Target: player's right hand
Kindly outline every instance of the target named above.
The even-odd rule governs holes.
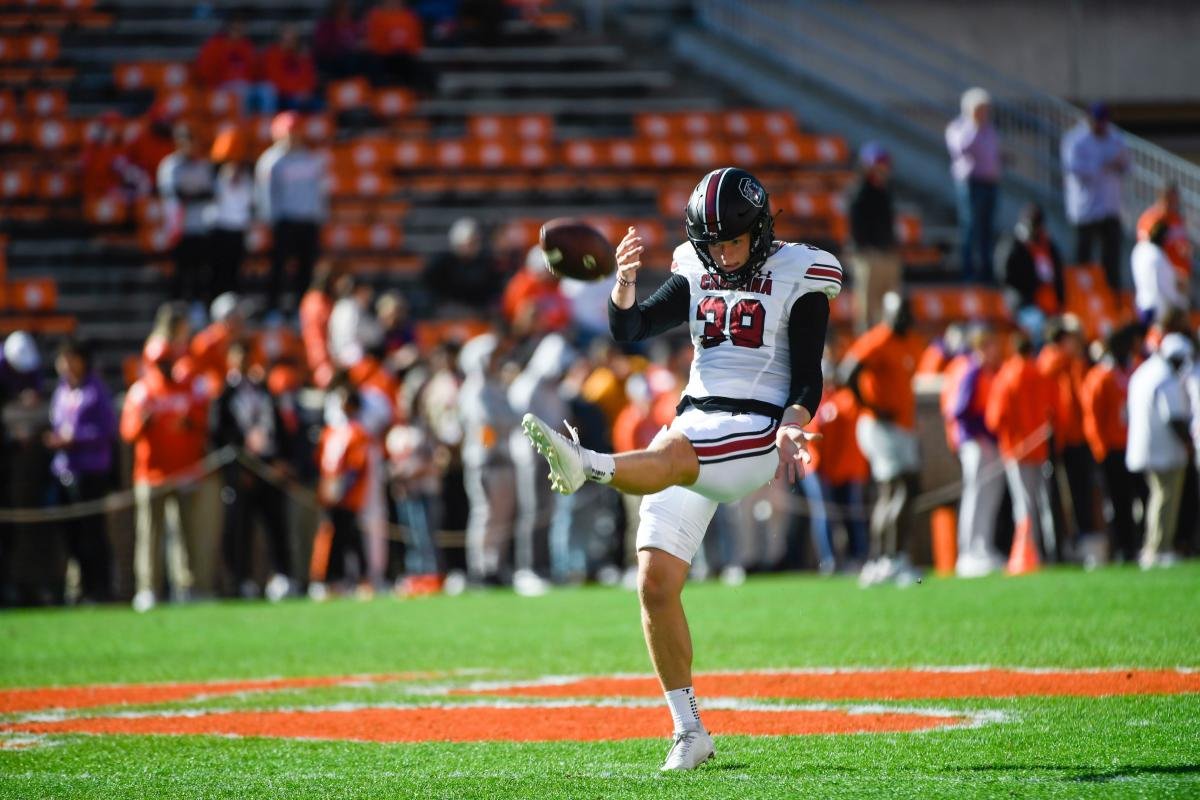
[[[616,249],[616,255],[617,273],[619,277],[627,281],[634,281],[638,270],[641,266],[641,255],[644,249],[643,241],[635,227],[630,226],[625,236]]]

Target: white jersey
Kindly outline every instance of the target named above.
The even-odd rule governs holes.
[[[745,287],[734,290],[706,271],[689,241],[674,250],[671,271],[687,279],[690,287],[689,323],[695,354],[684,394],[694,398],[717,397],[762,401],[782,408],[788,401],[792,376],[788,330],[792,307],[803,294],[821,291],[831,300],[839,294],[843,280],[840,262],[828,252],[806,244],[778,242],[758,275]]]

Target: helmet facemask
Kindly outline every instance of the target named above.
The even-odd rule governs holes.
[[[696,235],[691,226],[688,226],[688,236],[701,263],[708,273],[719,278],[732,288],[739,289],[747,285],[761,270],[770,254],[774,239],[774,219],[767,205],[763,209],[754,220],[746,231],[736,236],[719,239],[714,236]],[[726,271],[719,266],[709,251],[709,245],[743,235],[750,237],[750,246],[746,263],[732,271]]]
[[[720,279],[722,284],[738,289],[746,286],[761,270],[770,254],[774,238],[773,217],[770,211],[769,196],[758,180],[744,170],[736,168],[721,168],[711,172],[698,183],[689,200],[685,215],[686,232],[702,265],[708,273]],[[726,271],[719,266],[709,251],[709,246],[719,242],[728,241],[744,236],[750,237],[747,261],[735,270]]]

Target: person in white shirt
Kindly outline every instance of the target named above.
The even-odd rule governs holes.
[[[1145,540],[1139,558],[1139,565],[1144,569],[1173,564],[1172,550],[1178,519],[1186,467],[1191,454],[1191,440],[1189,432],[1190,407],[1184,385],[1185,376],[1192,368],[1193,347],[1189,339],[1179,332],[1165,335],[1157,351],[1133,373],[1129,381],[1127,405],[1128,421],[1128,441],[1126,451],[1126,465],[1130,471],[1144,473],[1150,489],[1146,510]]]
[[[1161,221],[1151,227],[1148,239],[1137,243],[1131,253],[1131,267],[1135,290],[1135,304],[1141,322],[1147,325],[1174,309],[1186,310],[1189,304],[1188,299],[1180,288],[1177,275],[1164,248],[1169,229],[1167,222]]]
[[[240,291],[240,273],[246,252],[246,236],[252,219],[253,177],[248,165],[233,160],[223,163],[218,169],[214,187],[214,198],[206,213],[211,230],[212,254],[212,274],[210,292],[214,297],[229,292]]]
[[[382,342],[384,332],[372,310],[373,290],[370,285],[356,281],[352,275],[344,275],[339,278],[335,292],[338,298],[333,307],[328,326],[328,341],[329,351],[336,365],[343,368],[353,367],[370,351]]]
[[[1090,263],[1098,243],[1100,261],[1111,288],[1115,291],[1120,288],[1119,260],[1122,232],[1120,219],[1122,184],[1130,165],[1130,158],[1121,135],[1110,123],[1110,110],[1102,103],[1095,103],[1089,110],[1089,116],[1064,134],[1060,149],[1064,183],[1064,199],[1068,219],[1076,231],[1075,264]]]

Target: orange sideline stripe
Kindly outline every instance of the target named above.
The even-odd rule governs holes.
[[[1200,693],[1200,672],[1182,672],[1174,670],[1133,670],[1029,672],[1003,669],[949,670],[909,670],[704,674],[695,676],[695,688],[699,697],[850,699],[894,700],[1034,696],[1091,696],[1148,694]],[[662,687],[650,676],[584,678],[566,683],[504,687],[484,690],[458,689],[454,694],[530,697],[660,697]]]

